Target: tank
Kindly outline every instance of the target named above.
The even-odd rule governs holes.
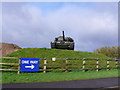
[[[65,37],[64,32],[63,30],[62,33],[63,35],[56,38],[55,39],[52,43],[51,41],[51,48],[54,49],[61,49],[74,50],[74,40],[70,37]]]

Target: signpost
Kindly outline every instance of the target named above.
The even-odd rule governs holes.
[[[35,72],[39,71],[39,65],[40,61],[39,63],[39,58],[20,58],[20,72]]]

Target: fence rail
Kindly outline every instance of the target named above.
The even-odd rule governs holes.
[[[44,67],[39,70],[44,72],[45,74],[46,72],[47,71],[52,71],[57,70],[62,71],[77,70],[84,70],[82,71],[89,70],[94,70],[99,71],[101,69],[108,69],[106,70],[113,69],[118,69],[120,64],[119,63],[120,60],[118,59],[114,60],[110,59],[85,59],[86,58],[82,59],[76,59],[62,58],[54,58],[54,60],[65,60],[65,62],[63,64],[59,63],[61,64],[56,64],[48,63],[49,60],[53,60],[53,58],[40,58],[40,60],[43,60],[43,63],[39,65],[44,65],[42,66]],[[20,68],[20,65],[19,67],[20,63],[0,63],[0,65],[11,65],[16,66],[14,65],[18,66],[17,69],[13,69],[9,68],[11,69],[4,68],[0,68],[0,71],[9,71],[7,70],[12,71],[18,71],[19,74],[20,70],[19,72]],[[81,64],[71,63],[73,64],[68,63],[68,61],[72,61],[73,60],[81,60],[82,62]],[[52,66],[50,65],[59,66],[66,66],[63,68],[47,68],[48,66]],[[2,59],[19,59],[22,57],[2,57]],[[81,66],[81,68],[71,68],[68,66],[74,66],[72,65]],[[88,60],[91,61],[89,60],[94,61],[96,62],[94,63],[90,63],[92,64],[87,63]],[[94,65],[94,69],[92,66],[92,68],[88,68],[87,65]],[[105,61],[105,63],[98,63],[101,61]],[[100,67],[100,65],[104,65],[106,67]],[[110,65],[115,65],[114,67],[110,67]],[[110,63],[110,61],[114,61],[114,63]]]
[[[57,60],[96,60],[94,61],[99,60],[103,60],[116,61],[120,61],[120,59],[114,59],[116,60],[110,59],[84,59],[86,58],[81,59],[71,58],[73,59],[69,58],[54,58]],[[5,59],[19,59],[24,57],[2,57],[1,60],[2,58]],[[47,60],[52,60],[52,58],[40,58],[38,59]]]

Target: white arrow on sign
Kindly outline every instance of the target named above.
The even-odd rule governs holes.
[[[35,66],[33,65],[29,66],[25,66],[25,68],[29,68],[34,69]]]

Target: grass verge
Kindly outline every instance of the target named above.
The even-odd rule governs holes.
[[[17,74],[17,72],[1,72],[0,73],[2,73],[2,77],[0,81],[2,83],[23,83],[38,82],[49,82],[58,81],[62,81],[77,80],[92,79],[100,78],[113,77],[118,77],[118,70],[116,69],[112,69],[108,71],[106,70],[102,70],[98,71],[98,72],[93,70],[84,72],[80,71],[64,72],[53,72],[41,73],[43,72],[37,73],[23,73]]]

